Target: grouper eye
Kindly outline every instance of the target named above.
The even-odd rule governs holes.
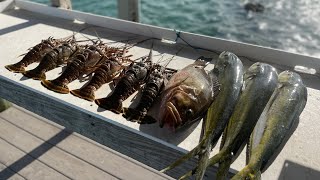
[[[189,116],[193,116],[193,110],[191,109],[187,109],[186,112],[185,111],[187,118]]]

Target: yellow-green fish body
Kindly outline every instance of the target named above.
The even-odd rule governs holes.
[[[261,171],[264,171],[270,163],[269,161],[279,154],[279,148],[282,148],[284,144],[287,140],[294,123],[298,118],[306,105],[307,99],[307,90],[299,75],[293,72],[286,71],[279,74],[279,81],[278,85],[269,101],[259,119],[250,138],[249,145],[249,161],[247,166],[236,175],[232,179],[242,179],[246,178],[255,179],[260,179]]]
[[[217,76],[220,83],[220,91],[218,95],[215,100],[209,108],[207,114],[205,125],[205,131],[203,139],[205,141],[202,145],[201,150],[199,155],[199,159],[198,168],[196,174],[196,179],[202,179],[205,172],[207,163],[208,163],[210,152],[213,147],[217,142],[221,135],[228,122],[233,111],[240,94],[241,89],[243,82],[243,65],[239,58],[235,54],[228,52],[222,52],[212,72]]]
[[[259,117],[271,96],[276,86],[278,81],[278,77],[275,68],[270,65],[263,63],[258,62],[249,67],[244,76],[244,89],[235,107],[234,111],[224,132],[221,144],[221,149],[219,153],[210,159],[210,165],[218,163],[220,164],[217,176],[218,179],[224,179],[232,162],[237,156],[242,149],[249,138]]]

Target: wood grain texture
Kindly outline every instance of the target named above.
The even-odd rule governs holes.
[[[0,179],[7,179],[5,178],[12,174],[15,174],[13,175],[8,179],[11,180],[25,180],[25,178],[18,173],[9,168],[8,167],[8,166],[3,165],[5,164],[0,163],[0,171],[2,175],[0,175]]]
[[[158,170],[162,169],[179,157],[183,155],[183,152],[178,150],[169,144],[162,143],[135,130],[125,127],[120,124],[116,123],[109,119],[92,113],[42,93],[13,81],[2,76],[0,76],[0,96],[7,99],[12,102],[24,108],[51,120],[65,127],[70,130],[77,132],[106,146],[141,162]],[[185,172],[192,169],[195,164],[195,158],[191,161],[187,162],[175,169],[169,172],[168,175],[176,178],[180,176]],[[216,171],[216,168],[208,168],[207,176],[212,178]]]
[[[71,135],[71,132],[65,131],[61,131],[56,134],[47,141],[52,143],[48,143],[24,131],[4,120],[0,118],[0,130],[1,138],[6,141],[11,143],[14,146],[18,148],[29,155],[33,158],[38,160],[45,164],[49,167],[63,174],[67,177],[73,179],[93,180],[96,179],[118,179],[117,177],[107,171],[104,171],[76,157],[71,154],[61,150],[54,145],[59,143]],[[22,161],[20,160],[14,163],[19,163]],[[27,165],[29,163],[24,163]]]
[[[73,133],[58,143],[50,139],[63,131],[65,131],[64,128],[44,118],[27,111],[24,109],[13,106],[12,108],[0,114],[0,119],[2,118],[13,125],[20,128],[15,130],[20,131],[24,131],[61,150],[76,157],[81,160],[90,164],[96,168],[114,175],[115,176],[120,179],[140,180],[141,179],[171,179],[170,177],[141,163],[97,143],[76,133]],[[27,136],[23,136],[24,141],[30,142]],[[14,134],[16,131],[10,131],[8,132]],[[81,176],[85,176],[83,171]],[[52,152],[50,156],[54,156]]]
[[[16,172],[19,172],[19,174],[27,179],[41,179],[45,180],[50,179],[58,179],[65,180],[70,179],[59,172],[49,167],[43,163],[29,155],[24,152],[7,141],[6,141],[1,138],[0,139],[0,151],[1,155],[0,158],[0,162],[9,168],[9,169],[13,171],[2,171],[1,170],[0,175],[3,179],[7,179],[13,177]],[[27,162],[31,162],[28,166],[24,166]],[[20,163],[15,163],[15,162],[19,162]]]

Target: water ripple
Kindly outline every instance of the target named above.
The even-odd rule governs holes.
[[[141,0],[141,19],[142,23],[149,24],[191,32],[250,43],[314,56],[320,57],[319,49],[320,45],[320,3],[316,0],[306,0],[302,1],[296,0],[271,0],[267,1],[257,0],[255,1],[264,4],[266,8],[264,13],[249,13],[244,10],[243,5],[250,0],[239,1],[229,0],[220,1],[216,0],[182,0],[178,1],[150,0]],[[73,8],[77,10],[115,17],[117,16],[117,0],[104,1],[92,0],[85,0],[83,1],[73,1]],[[39,2],[48,3],[48,0],[33,0]]]

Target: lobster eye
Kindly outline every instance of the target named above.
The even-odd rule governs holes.
[[[189,116],[193,116],[193,110],[192,109],[188,109],[187,108],[186,113],[187,118]]]

